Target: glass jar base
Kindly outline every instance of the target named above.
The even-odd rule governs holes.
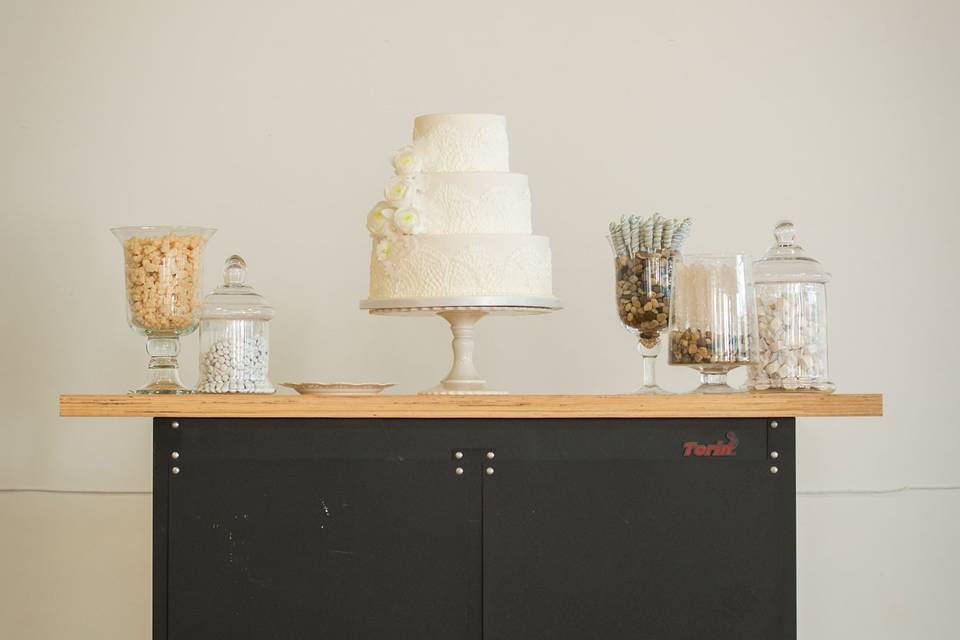
[[[704,383],[689,393],[698,395],[713,394],[734,394],[743,393],[744,390],[735,388],[729,385],[725,382],[720,383]]]
[[[729,385],[727,381],[727,372],[734,367],[720,368],[721,367],[712,368],[705,370],[702,367],[700,373],[701,382],[700,386],[693,390],[691,394],[733,394],[745,392],[745,389],[738,389]]]
[[[645,385],[628,395],[676,395],[672,392],[664,389],[657,385]]]
[[[189,388],[177,387],[166,387],[146,386],[137,389],[133,389],[128,392],[132,394],[193,394],[194,390]]]
[[[148,371],[150,376],[146,384],[129,392],[133,394],[188,394],[195,393],[193,389],[184,385],[181,381],[175,359],[165,363],[160,358],[154,358]]]

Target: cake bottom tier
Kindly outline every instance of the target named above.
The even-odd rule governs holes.
[[[370,299],[468,296],[513,296],[552,297],[551,255],[548,237],[520,234],[480,234],[474,235],[428,235],[406,236],[392,241],[388,250],[378,252],[375,240],[370,271]]]

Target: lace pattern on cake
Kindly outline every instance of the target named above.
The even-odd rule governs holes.
[[[480,241],[471,242],[460,251],[442,251],[414,237],[398,240],[397,257],[402,253],[402,259],[391,260],[389,265],[374,261],[371,267],[371,298],[384,298],[508,295],[552,296],[550,249],[532,247],[521,247],[508,251],[486,249]]]
[[[485,190],[482,195],[477,196],[452,184],[443,184],[423,191],[421,197],[421,208],[430,219],[428,233],[459,234],[488,233],[531,233],[531,194],[528,188],[520,189],[504,186],[498,186]]]
[[[505,125],[501,123],[492,123],[472,132],[464,129],[441,123],[430,128],[416,139],[414,146],[423,159],[423,171],[451,172],[460,171],[509,171],[509,143]]]

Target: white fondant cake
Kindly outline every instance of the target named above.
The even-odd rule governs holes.
[[[514,234],[486,235],[424,235],[409,237],[391,247],[389,260],[379,260],[375,251],[371,261],[371,278],[370,295],[371,299],[471,296],[515,296],[552,297],[551,276],[551,256],[548,237]]]
[[[433,114],[415,118],[413,135],[414,147],[422,154],[424,172],[484,171],[509,172],[509,146],[505,118],[499,115],[481,114]]]
[[[509,145],[503,116],[478,114],[438,114],[415,118],[413,145],[401,149],[392,159],[396,174],[387,184],[384,199],[368,215],[368,228],[373,238],[370,278],[370,299],[510,296],[552,298],[549,238],[531,235],[531,199],[526,175],[509,172]]]
[[[507,173],[478,172],[474,173],[423,173],[411,178],[412,186],[419,201],[424,220],[423,234],[531,233],[531,198],[526,175]]]

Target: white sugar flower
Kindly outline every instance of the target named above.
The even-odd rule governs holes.
[[[422,159],[416,152],[412,146],[406,146],[399,150],[394,156],[392,160],[393,167],[398,175],[403,176],[414,174],[419,172],[422,167]]]
[[[373,235],[385,235],[389,229],[390,221],[394,215],[395,211],[387,202],[383,201],[376,204],[367,216],[367,229]]]
[[[423,217],[417,209],[413,207],[407,207],[397,211],[394,216],[393,220],[396,226],[401,233],[408,235],[421,233],[423,231],[424,223]]]
[[[376,254],[378,261],[384,261],[388,260],[392,252],[393,244],[389,238],[382,238],[376,245]]]
[[[414,185],[412,179],[405,177],[395,177],[388,182],[385,191],[385,199],[392,205],[398,205],[414,195]]]

